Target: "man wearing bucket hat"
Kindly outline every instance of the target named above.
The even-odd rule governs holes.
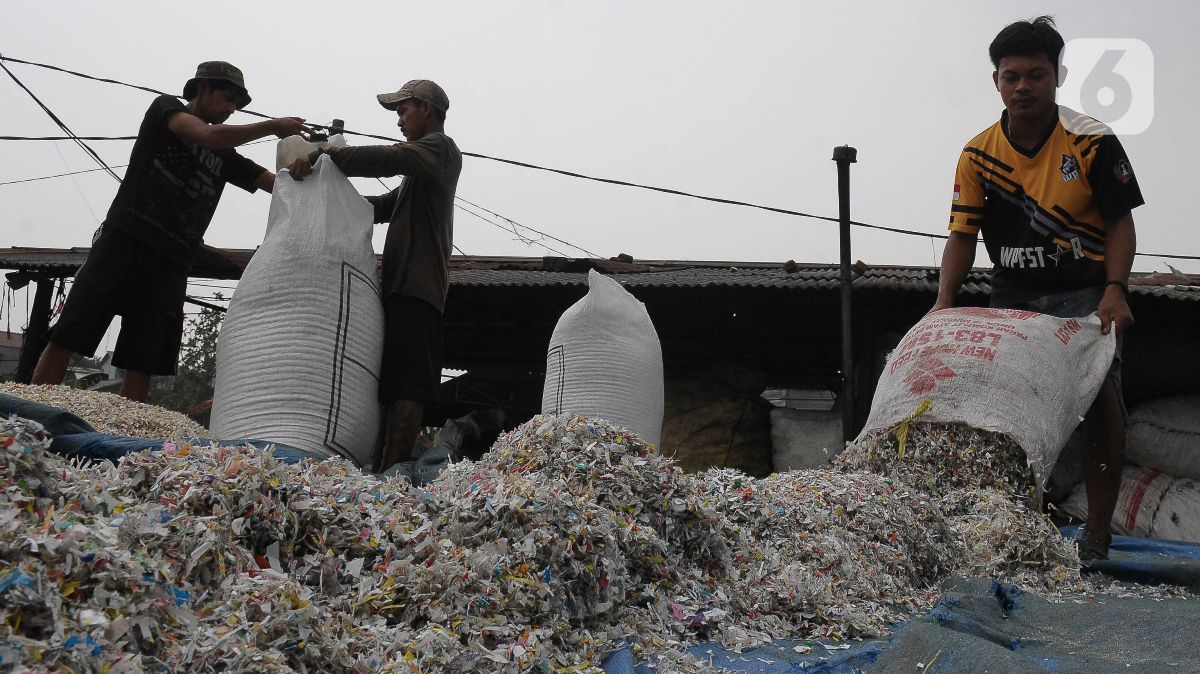
[[[286,137],[310,132],[299,117],[284,117],[243,125],[224,124],[229,115],[251,102],[241,70],[226,62],[202,62],[183,90],[186,105],[170,94],[157,97],[144,115],[124,178],[99,230],[34,372],[33,384],[61,384],[73,353],[94,353],[115,314],[123,317],[112,364],[126,371],[120,394],[140,402],[148,396],[150,376],[175,374],[183,327],[183,305],[189,270],[227,182],[250,192],[273,189],[274,174],[234,151],[235,147],[266,136]]]
[[[375,223],[389,223],[383,254],[383,275],[385,318],[385,349],[380,381],[380,400],[388,406],[384,448],[375,465],[380,471],[410,457],[421,425],[425,401],[437,401],[441,377],[443,339],[442,314],[448,289],[448,263],[452,246],[454,197],[462,165],[462,154],[443,128],[449,101],[445,91],[431,80],[412,80],[396,91],[377,95],[380,105],[398,114],[398,125],[408,142],[377,146],[325,148],[295,160],[288,170],[297,181],[310,174],[320,154],[325,153],[347,176],[372,177],[406,176],[401,185],[387,194],[367,198],[375,207]]]

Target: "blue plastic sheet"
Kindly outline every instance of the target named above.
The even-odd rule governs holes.
[[[94,432],[94,428],[81,418],[60,408],[46,404],[30,401],[5,394],[0,394],[0,415],[6,418],[14,414],[20,417],[36,421],[41,424],[51,436],[68,435],[77,433]]]
[[[1126,581],[1147,584],[1163,584],[1183,586],[1200,591],[1200,544],[1185,542],[1122,536],[1114,536],[1109,553],[1109,559],[1090,562],[1084,567],[1086,572],[1103,574]],[[1072,525],[1061,529],[1064,536],[1074,539],[1080,537],[1080,526]]]
[[[886,648],[887,642],[883,640],[855,641],[838,643],[831,640],[806,641],[782,640],[737,653],[726,649],[716,643],[704,643],[689,647],[688,652],[722,671],[764,674],[855,674],[874,662]],[[606,674],[655,674],[660,671],[645,663],[635,664],[631,649],[626,647],[611,655],[602,665]],[[806,656],[803,652],[806,648],[812,649]]]
[[[14,414],[40,423],[52,437],[50,451],[64,456],[115,461],[129,453],[160,450],[167,439],[143,439],[97,432],[92,426],[78,416],[54,406],[0,394],[0,415],[7,417]],[[236,446],[250,445],[263,450],[271,448],[276,459],[286,463],[296,463],[306,459],[323,460],[329,458],[332,454],[309,451],[277,443],[254,439],[208,440],[192,439],[197,443],[204,444],[213,443]]]
[[[946,583],[942,599],[923,616],[896,626],[886,639],[844,643],[779,641],[735,654],[715,643],[698,644],[687,650],[724,671],[763,674],[819,673],[828,674],[911,672],[922,674],[961,672],[1040,672],[1055,673],[1200,671],[1200,643],[1193,640],[1194,625],[1200,624],[1200,604],[1192,600],[1166,600],[1108,597],[1052,602],[1013,587],[983,579],[954,579]],[[1109,559],[1088,564],[1084,571],[1147,585],[1178,585],[1200,590],[1200,544],[1119,536],[1114,535]],[[648,674],[656,671],[646,663],[635,663],[629,647],[612,654],[602,665],[606,674]],[[1078,537],[1079,526],[1063,527],[1065,537]],[[808,656],[794,650],[798,644],[814,647]],[[822,644],[850,647],[843,650],[828,650]]]

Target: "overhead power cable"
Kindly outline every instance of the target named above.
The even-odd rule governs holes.
[[[476,204],[464,198],[456,196],[457,199],[475,208],[483,211],[508,222],[515,228],[519,227],[536,233],[544,237],[563,244],[580,251],[594,258],[599,256],[593,252],[547,233],[517,222],[508,217],[490,210],[478,204]],[[521,235],[514,229],[514,234]]]
[[[159,95],[170,95],[182,97],[176,94],[172,94],[149,87],[136,85],[113,79],[94,76],[79,72],[47,64],[29,61],[6,56],[0,53],[0,61],[6,61],[28,65],[56,71],[91,80],[106,83],[127,87]],[[263,118],[270,118],[270,116],[260,113],[244,109],[239,112]]]
[[[17,141],[49,141],[80,140],[97,141],[136,140],[137,136],[41,136],[37,137],[0,135],[0,140]]]
[[[617,179],[598,177],[575,172],[477,153],[463,151],[462,155],[585,180],[652,191],[722,204],[751,208],[776,213],[837,223],[838,218],[742,201],[698,194],[667,188],[641,184]],[[110,79],[97,77],[46,64],[17,59],[0,54],[0,61],[7,61],[45,68],[92,80],[125,86],[161,95],[165,93],[155,89]],[[859,221],[849,221],[850,225],[900,234],[935,239],[948,239],[947,235],[876,225]],[[397,138],[344,129],[343,134],[391,142],[404,142]],[[1175,259],[1200,260],[1199,256],[1137,252],[1137,256]],[[271,116],[248,110],[240,110],[246,114],[266,118]],[[316,128],[329,128],[318,124],[308,124]]]
[[[533,239],[520,233],[517,228],[527,229],[540,235],[544,238],[549,238],[581,251],[592,257],[598,257],[596,254],[563,240],[530,227],[521,224],[512,219],[473,203],[458,195],[454,198],[506,221],[511,224],[506,226],[464,207],[460,204],[455,204],[458,209],[506,232],[511,233],[521,242],[527,245],[537,245],[561,257],[571,257],[560,251],[544,244],[539,240]],[[392,188],[380,178],[375,179],[389,192]],[[452,244],[453,249],[461,255],[468,255],[455,244]]]
[[[533,239],[522,234],[514,227],[502,225],[460,204],[455,206],[464,212],[469,214],[516,237],[518,241],[527,245],[537,245],[561,257],[570,257],[569,255],[546,244],[537,239]]]
[[[103,167],[69,172],[58,174],[23,179],[10,181],[0,182],[0,186],[44,180],[55,178],[64,177],[105,170]],[[122,168],[128,165],[114,165],[109,168]]]
[[[0,186],[30,182],[70,176],[93,172],[106,170],[105,166],[100,168],[87,169],[31,178],[0,182]],[[273,138],[267,138],[247,143],[238,147],[244,147],[261,143],[276,140]],[[112,169],[128,167],[127,163],[120,165],[109,165]],[[103,140],[114,139],[125,139],[125,137],[96,137]],[[5,139],[0,136],[0,140]],[[63,140],[68,139],[64,136]]]
[[[18,78],[0,61],[0,68],[42,108],[45,113],[89,155],[99,164],[106,169],[108,174],[120,183],[121,179],[90,146],[85,143],[56,115]]]
[[[466,156],[509,164],[531,169],[544,171],[581,179],[648,190],[731,205],[754,208],[783,214],[835,222],[840,221],[835,218],[746,202],[694,194],[674,189],[644,185],[621,180],[589,176],[584,174],[470,152],[461,152]],[[45,64],[17,59],[0,55],[0,60],[6,60],[49,69],[97,81],[112,83],[158,94],[165,93],[154,89],[110,79],[97,77]],[[941,235],[887,227],[852,221],[852,225],[911,235],[945,239],[946,235]],[[396,138],[344,129],[343,134],[353,135],[396,143],[402,141]],[[247,110],[241,110],[249,114],[264,117],[269,116]],[[320,128],[327,128],[320,125],[311,125]]]
[[[185,295],[184,301],[205,308],[222,312],[226,312],[229,308],[222,306],[213,304],[192,296]]]

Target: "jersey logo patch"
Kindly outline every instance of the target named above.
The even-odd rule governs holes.
[[[1063,181],[1067,182],[1075,180],[1079,177],[1079,165],[1077,160],[1072,154],[1063,154],[1060,170],[1062,174]]]
[[[1114,166],[1114,176],[1122,183],[1128,183],[1134,176],[1132,168],[1127,159],[1120,159]]]
[[[960,184],[955,183],[953,187],[953,191],[952,200],[957,201],[960,199]]]

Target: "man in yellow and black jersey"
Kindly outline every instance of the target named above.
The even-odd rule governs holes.
[[[1056,119],[1028,149],[1013,142],[1007,130],[1013,125],[1007,109],[1000,120],[971,140],[964,148],[957,167],[949,228],[972,244],[981,230],[988,253],[995,266],[991,282],[993,304],[1020,304],[1060,290],[1101,286],[1109,279],[1105,255],[1109,224],[1129,215],[1132,208],[1145,203],[1120,141],[1102,123],[1066,108],[1056,107]],[[1120,273],[1115,280],[1124,282],[1128,273]]]
[[[1081,559],[1106,558],[1124,453],[1124,408],[1120,393],[1120,336],[1134,322],[1127,300],[1127,283],[1136,245],[1132,209],[1144,203],[1135,175],[1120,141],[1100,122],[1057,105],[1055,92],[1061,81],[1059,58],[1065,42],[1048,16],[1017,22],[1003,28],[989,47],[994,81],[1005,108],[999,120],[970,141],[962,150],[955,177],[948,240],[944,250],[938,296],[933,311],[950,307],[975,259],[977,235],[981,233],[993,265],[991,306],[1020,308],[1063,317],[1099,314],[1103,334],[1116,331],[1119,347],[1110,373],[1082,424],[1089,514],[1080,546]]]

